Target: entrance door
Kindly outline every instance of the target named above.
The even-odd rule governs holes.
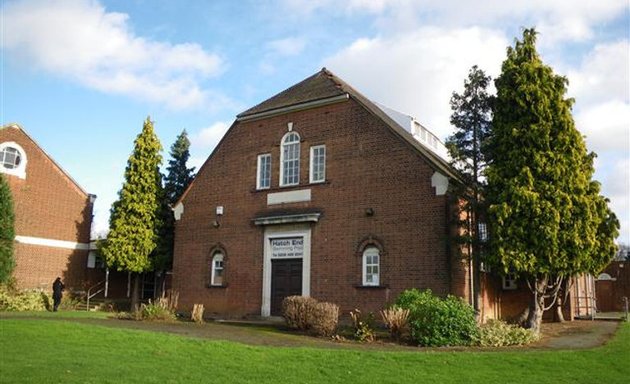
[[[596,286],[597,310],[600,312],[608,312],[617,310],[615,304],[613,286],[613,280],[596,280]]]
[[[271,316],[280,316],[282,302],[285,297],[295,295],[302,295],[302,259],[277,259],[272,260],[271,293]]]

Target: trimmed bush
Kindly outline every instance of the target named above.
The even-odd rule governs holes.
[[[308,321],[311,331],[318,336],[324,336],[328,337],[333,335],[337,328],[339,316],[339,307],[338,305],[326,302],[318,302],[313,308],[310,319]]]
[[[431,290],[420,291],[413,289],[402,292],[396,302],[397,307],[409,310],[409,327],[412,340],[422,346],[444,346],[471,345],[478,337],[478,331],[473,308],[461,299],[450,295],[443,299],[433,295]]]
[[[5,287],[6,286],[0,286],[0,311],[46,311],[48,306],[52,301],[46,292],[41,290],[34,290],[20,291]]]
[[[478,342],[479,346],[497,347],[515,345],[524,345],[538,340],[539,336],[535,334],[532,330],[522,328],[516,325],[508,324],[500,320],[490,320],[479,328],[479,334]]]
[[[305,331],[309,329],[309,320],[314,308],[318,301],[310,297],[298,296],[287,296],[282,303],[282,315],[284,318],[288,327],[294,329]]]
[[[313,298],[300,296],[289,296],[284,299],[282,305],[282,314],[289,328],[305,331],[310,331],[314,334],[321,336],[329,336],[333,335],[337,327],[339,315],[339,307],[335,304],[323,302],[319,302]]]

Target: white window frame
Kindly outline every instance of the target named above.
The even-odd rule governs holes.
[[[300,143],[301,139],[299,133],[292,131],[289,132],[282,138],[280,148],[280,187],[299,185],[300,175]],[[296,155],[297,159],[292,159],[289,161],[297,161],[297,167],[295,176],[297,181],[290,183],[285,181],[285,147],[288,147],[290,145],[297,145]],[[297,138],[297,142],[293,141],[287,144],[286,142],[288,138],[295,135]]]
[[[480,241],[483,242],[487,242],[488,238],[488,231],[487,224],[484,222],[479,222],[478,225],[479,236],[478,236]]]
[[[309,182],[312,183],[321,183],[325,182],[326,178],[326,145],[318,145],[310,147],[310,159]],[[318,150],[323,150],[323,162],[320,164],[315,164],[315,152]],[[322,168],[321,173],[321,179],[315,179],[315,172],[316,174],[315,165],[321,165]]]
[[[10,175],[16,176],[22,179],[26,179],[26,173],[27,157],[26,153],[22,147],[18,144],[12,141],[0,143],[0,153],[6,148],[12,148],[16,149],[19,153],[20,157],[20,164],[16,167],[11,169],[5,168],[3,164],[0,164],[0,172]]]
[[[376,247],[370,246],[365,248],[362,254],[362,282],[363,286],[380,286],[380,272],[381,271],[380,264],[381,259],[380,250]],[[377,273],[372,273],[370,274],[376,277],[371,280],[373,281],[368,281],[368,267],[374,267],[375,265],[377,269]],[[377,263],[367,263],[368,256],[377,256]]]
[[[516,290],[518,287],[517,281],[518,277],[514,274],[511,274],[511,273],[506,275],[502,276],[502,286],[503,290]]]
[[[262,154],[258,155],[257,160],[257,168],[256,187],[258,190],[267,189],[271,188],[271,165],[272,167],[271,160],[271,153]],[[268,159],[268,166],[267,164],[269,174],[268,181],[268,185],[265,186],[261,184],[263,180],[262,173],[263,159]]]
[[[223,286],[224,284],[225,274],[224,276],[225,267],[224,260],[225,260],[223,252],[218,251],[214,254],[212,258],[211,279],[211,286]],[[222,273],[222,280],[220,284],[215,283],[216,272],[220,270]],[[221,262],[220,267],[217,267],[217,262]]]

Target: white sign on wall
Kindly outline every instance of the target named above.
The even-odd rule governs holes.
[[[271,239],[271,254],[272,258],[299,258],[303,257],[304,251],[304,237],[294,237],[292,238],[283,238]]]

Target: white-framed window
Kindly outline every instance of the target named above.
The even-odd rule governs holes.
[[[318,145],[310,148],[310,183],[317,183],[325,181],[326,153],[326,149],[325,145]]]
[[[26,168],[27,158],[25,152],[21,146],[14,142],[5,142],[0,144],[0,172],[19,177],[23,179],[26,178]]]
[[[213,256],[212,260],[211,277],[211,286],[222,286],[224,281],[223,277],[224,267],[224,255],[220,252],[216,252]]]
[[[258,155],[257,162],[257,189],[266,189],[270,188],[271,182],[271,154],[262,154]]]
[[[280,186],[287,186],[299,184],[300,156],[300,136],[295,132],[288,132],[283,138],[281,142],[280,179]]]
[[[502,276],[502,288],[505,290],[515,290],[518,288],[517,281],[518,277],[514,274],[508,274],[504,276]]]
[[[363,251],[362,262],[363,278],[362,284],[365,286],[378,286],[380,283],[380,252],[378,248],[374,247],[368,247]]]
[[[480,222],[479,224],[478,222],[479,239],[481,242],[485,242],[488,240],[488,236],[487,225],[485,222]]]

